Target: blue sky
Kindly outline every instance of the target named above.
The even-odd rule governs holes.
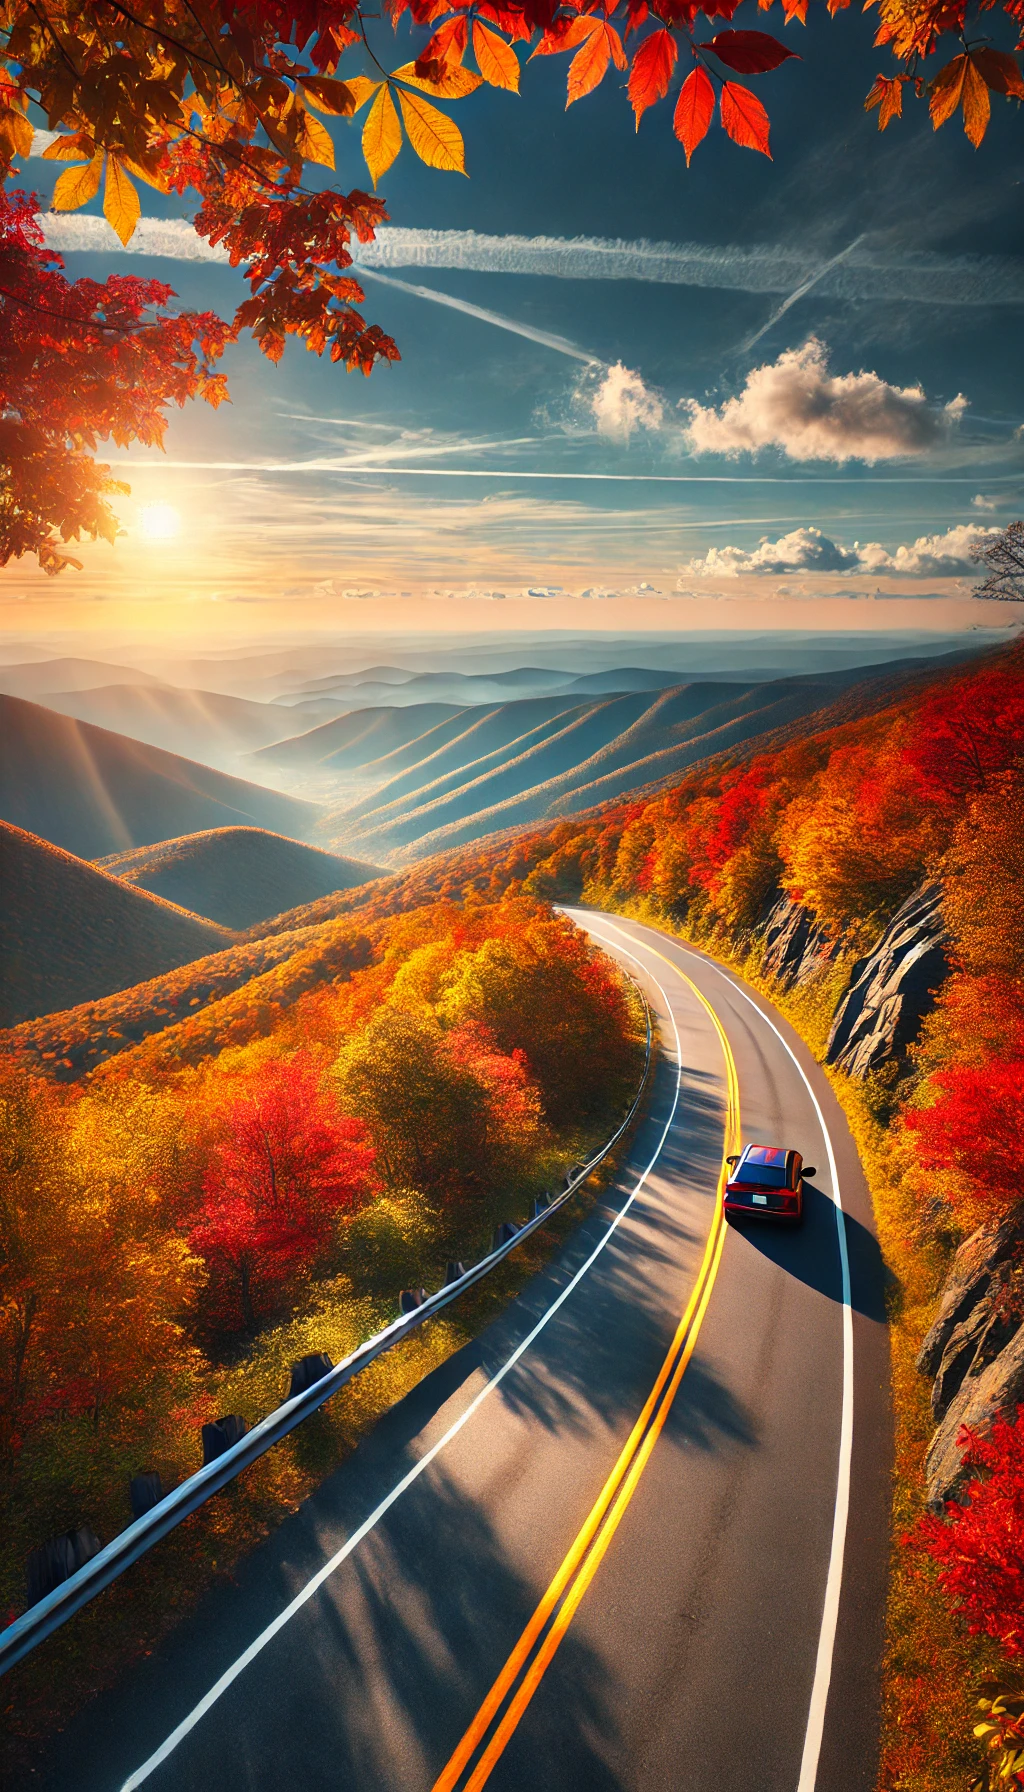
[[[671,98],[647,113],[637,134],[620,76],[565,113],[565,57],[537,59],[524,71],[521,98],[485,89],[450,107],[465,135],[470,180],[424,168],[407,146],[381,183],[396,233],[376,256],[378,270],[576,346],[578,356],[370,278],[365,312],[397,338],[404,360],[365,379],[333,369],[292,344],[277,370],[244,343],[228,356],[233,403],[216,416],[197,406],[171,421],[165,458],[132,451],[122,541],[88,550],[86,569],[53,588],[22,566],[4,576],[5,614],[70,616],[76,603],[151,603],[169,618],[181,606],[258,599],[277,626],[329,618],[363,592],[379,623],[442,613],[447,593],[476,597],[474,628],[498,590],[512,607],[524,591],[551,592],[551,626],[644,626],[654,612],[684,628],[711,616],[790,618],[795,604],[824,625],[881,626],[876,591],[900,626],[954,626],[966,621],[967,533],[1019,515],[1024,477],[1020,192],[1024,163],[1016,108],[997,100],[988,137],[976,153],[955,122],[935,135],[922,105],[880,136],[862,98],[885,58],[871,47],[870,22],[855,10],[786,34],[802,58],[755,82],[772,116],[774,162],[733,146],[716,126],[688,168],[670,125]],[[640,278],[556,278],[540,237],[658,243],[717,252],[717,285],[694,285],[694,255],[675,256],[672,283],[643,277],[652,262],[625,250],[603,262]],[[122,252],[70,252],[69,272],[145,271],[172,281],[184,303],[231,312],[242,283],[228,267]],[[341,185],[368,185],[357,147],[359,123],[332,123]],[[33,158],[23,177],[46,195],[59,168]],[[76,218],[59,221],[66,242],[95,241],[99,227]],[[188,207],[146,191],[147,215],[184,218]],[[784,300],[831,262],[836,264],[772,323]],[[807,390],[828,413],[825,428],[807,424]],[[594,264],[594,255],[567,252],[560,264],[574,273]],[[465,262],[508,263],[534,272],[484,271]],[[460,246],[453,231],[507,240]],[[391,66],[409,54],[400,34]]]

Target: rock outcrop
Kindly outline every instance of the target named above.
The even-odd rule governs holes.
[[[931,1442],[925,1463],[927,1500],[931,1509],[939,1509],[944,1502],[956,1497],[968,1477],[963,1465],[964,1452],[957,1440],[962,1428],[983,1433],[988,1430],[997,1414],[1012,1419],[1018,1406],[1024,1402],[1024,1325],[1019,1324],[1009,1341],[988,1363],[972,1363]]]
[[[940,907],[941,889],[932,883],[924,885],[903,903],[872,952],[855,967],[850,986],[837,1010],[826,1049],[826,1062],[859,1079],[913,1043],[924,1017],[934,1005],[936,991],[946,975],[945,930]]]
[[[803,983],[830,962],[837,950],[837,944],[802,906],[784,896],[771,909],[763,930],[764,950],[762,969],[786,988]]]
[[[988,1430],[997,1412],[1010,1416],[1024,1399],[1024,1325],[1021,1318],[1021,1285],[1024,1281],[1024,1207],[1022,1203],[999,1224],[982,1227],[961,1246],[955,1257],[937,1313],[917,1359],[918,1369],[933,1378],[932,1406],[938,1425],[926,1458],[927,1498],[933,1508],[956,1496],[965,1478],[958,1436],[963,1426],[980,1433]]]

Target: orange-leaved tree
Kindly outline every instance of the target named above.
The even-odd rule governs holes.
[[[100,194],[110,225],[127,243],[142,211],[138,183],[199,197],[195,228],[245,270],[251,293],[237,308],[230,332],[251,331],[267,355],[278,360],[290,333],[313,351],[368,373],[378,359],[397,359],[395,344],[357,310],[365,295],[350,271],[352,237],[366,242],[387,215],[380,198],[310,182],[307,169],[335,168],[335,140],[321,120],[365,114],[360,147],[375,185],[406,140],[425,163],[440,170],[465,172],[463,136],[447,107],[485,85],[517,94],[522,71],[520,53],[568,56],[567,106],[589,95],[608,75],[624,74],[637,128],[649,107],[670,99],[673,131],[688,161],[716,119],[735,144],[769,155],[769,115],[746,79],[770,73],[796,54],[774,34],[733,22],[744,0],[393,0],[384,12],[395,23],[407,13],[423,34],[416,57],[391,68],[386,22],[351,0],[242,0],[138,0],[0,0],[0,181],[32,148],[34,119],[58,134],[44,153],[69,164],[55,184],[54,209],[74,210]],[[879,76],[867,99],[883,130],[900,113],[906,90],[927,96],[935,128],[959,111],[971,143],[979,144],[988,125],[992,94],[1019,102],[1024,86],[1012,33],[1002,48],[991,41],[992,14],[1006,14],[1015,35],[1024,20],[1023,0],[977,0],[969,18],[967,0],[868,0],[879,12],[875,42],[893,52],[897,72]],[[0,564],[23,552],[38,553],[49,572],[67,564],[58,541],[112,528],[98,489],[82,502],[80,454],[96,435],[132,439],[122,414],[116,431],[86,407],[80,430],[64,429],[69,462],[63,470],[53,442],[45,465],[20,477],[14,522],[0,537]],[[0,332],[47,330],[69,346],[106,339],[82,334],[82,306],[49,267],[47,284],[24,223],[5,200],[0,215],[7,264],[19,266],[0,288]],[[27,431],[41,426],[46,411],[27,394],[17,419]],[[786,22],[806,19],[809,0],[778,0]],[[121,332],[153,330],[153,318],[142,313]],[[152,394],[158,407],[176,395],[157,383]],[[825,0],[830,14],[847,8],[851,0]],[[194,389],[213,394],[205,371]]]

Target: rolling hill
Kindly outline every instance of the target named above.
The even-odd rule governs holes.
[[[1,666],[0,671],[0,692],[29,699],[55,692],[70,692],[108,684],[129,683],[136,685],[154,685],[160,682],[156,676],[127,666],[80,658],[66,657]]]
[[[495,830],[578,812],[665,780],[700,761],[736,749],[827,708],[846,690],[871,705],[930,664],[909,661],[865,673],[863,667],[753,684],[700,682],[654,691],[613,694],[561,709],[562,699],[524,700],[492,710],[464,710],[460,725],[447,722],[388,758],[364,763],[360,772],[375,788],[325,815],[318,829],[336,849],[365,852],[392,865],[453,847]]]
[[[188,689],[153,682],[142,684],[114,682],[92,688],[46,692],[43,699],[47,708],[171,752],[232,768],[239,754],[294,735],[297,726],[311,727],[324,718],[325,710],[320,704],[287,708],[202,690]],[[329,704],[327,714],[338,714],[338,706]]]
[[[104,857],[100,862],[105,870],[123,882],[189,908],[229,928],[239,930],[332,893],[363,884],[381,875],[377,867],[329,853],[263,829],[237,826],[214,829]]]
[[[314,805],[271,791],[113,732],[60,715],[44,707],[6,696],[0,698],[0,817],[86,859],[202,830],[235,825],[264,827],[293,836],[308,835],[320,812]]]
[[[0,920],[0,957],[4,969],[0,986],[0,1026],[9,1026],[117,992],[228,946],[234,937],[227,929],[126,883],[19,828],[0,822],[0,875],[5,895]]]

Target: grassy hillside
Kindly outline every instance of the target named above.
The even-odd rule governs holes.
[[[0,817],[82,857],[92,858],[204,829],[240,824],[266,827],[299,836],[308,833],[319,812],[315,806],[232,777],[180,757],[9,696],[0,697]]]
[[[260,828],[228,827],[213,829],[108,856],[101,861],[105,869],[124,882],[195,910],[224,926],[238,930],[328,894],[368,882],[380,874],[376,866],[341,857]]]
[[[157,683],[116,682],[82,690],[71,688],[45,693],[45,707],[165,750],[213,763],[233,765],[238,755],[291,735],[300,726],[312,726],[321,718],[317,709],[300,708],[298,712],[270,703],[256,702],[204,690],[186,689]]]
[[[0,918],[0,959],[4,968],[0,988],[0,1024],[5,1027],[119,991],[219,949],[232,939],[227,929],[125,883],[41,839],[5,823],[0,823],[0,879],[5,894]]]

